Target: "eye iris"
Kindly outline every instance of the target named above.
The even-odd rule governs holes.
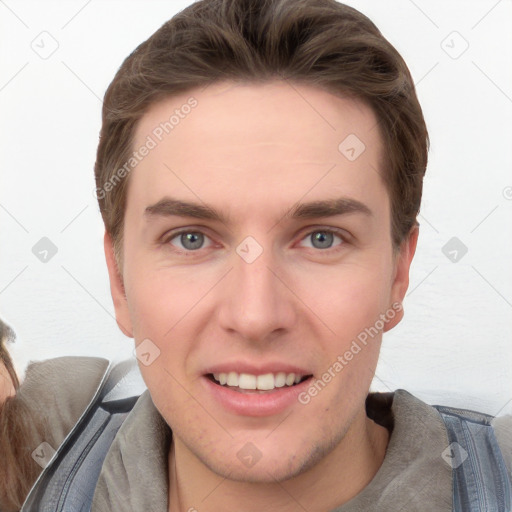
[[[312,234],[312,242],[314,247],[323,249],[324,248],[328,248],[332,245],[334,236],[333,233],[323,231],[319,231]]]
[[[189,250],[194,250],[199,249],[202,245],[204,241],[204,234],[191,232],[189,233],[185,233],[181,234],[181,242],[184,247]]]

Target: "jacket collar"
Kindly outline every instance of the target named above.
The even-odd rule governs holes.
[[[451,511],[452,488],[451,469],[442,459],[441,454],[448,444],[446,429],[437,411],[404,390],[397,390],[393,395],[391,408],[394,418],[394,425],[383,464],[367,487],[352,500],[334,511],[345,512],[389,510],[390,502],[397,509],[409,510],[418,506],[418,502],[429,502],[434,510]],[[122,426],[113,442],[103,465],[94,496],[92,512],[109,512],[113,510],[150,510],[154,512],[168,512],[168,456],[172,435],[170,428],[155,407],[147,389],[141,396]]]
[[[104,461],[93,499],[92,512],[110,512],[114,510],[143,510],[155,512],[168,512],[168,456],[172,435],[171,430],[154,405],[147,389],[141,396],[119,430]]]

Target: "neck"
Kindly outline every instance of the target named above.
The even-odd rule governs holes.
[[[307,510],[331,510],[351,500],[365,488],[375,475],[383,462],[389,438],[389,431],[361,414],[352,424],[342,440],[315,466],[307,471],[287,480],[270,484],[234,481],[213,472],[196,457],[174,435],[169,457],[169,512],[200,510],[202,512],[226,512],[262,510],[285,512],[295,512]]]

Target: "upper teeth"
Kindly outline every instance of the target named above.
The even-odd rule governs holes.
[[[273,390],[271,389],[282,387],[286,385],[289,386],[299,383],[303,376],[299,374],[279,372],[275,374],[271,373],[256,376],[251,374],[243,373],[230,372],[228,373],[213,373],[214,379],[222,385],[235,386],[244,389]]]

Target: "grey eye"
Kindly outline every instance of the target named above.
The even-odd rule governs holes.
[[[310,236],[313,247],[320,249],[331,248],[334,238],[334,234],[330,232],[326,231],[314,231]]]
[[[196,250],[201,248],[204,242],[204,234],[197,232],[188,232],[180,234],[180,241],[183,247],[188,250]]]

